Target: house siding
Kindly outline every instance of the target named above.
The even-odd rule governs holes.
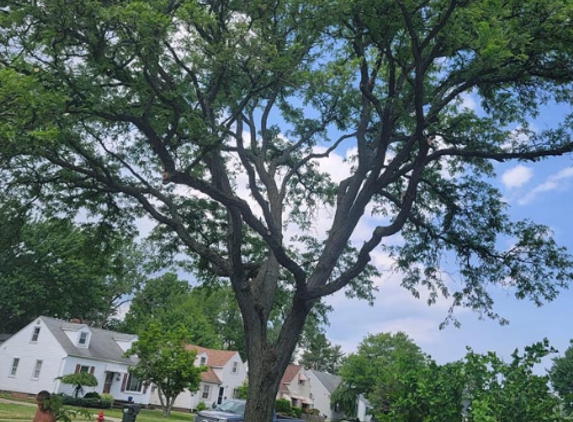
[[[313,408],[313,401],[311,397],[311,381],[306,370],[301,366],[300,368],[290,380],[286,380],[283,376],[282,384],[289,390],[287,391],[283,390],[278,392],[277,398],[286,398],[290,400],[293,406]],[[300,382],[300,377],[306,378],[302,384]]]
[[[64,350],[40,318],[37,318],[0,346],[0,390],[32,394],[36,394],[43,389],[54,393],[59,383],[56,379],[61,373],[64,360],[66,355]],[[11,378],[10,373],[13,360],[16,357],[20,359],[16,375]],[[38,379],[32,379],[37,360],[42,360],[42,366]],[[41,327],[37,342],[31,341],[35,327]]]
[[[105,383],[109,363],[107,362],[70,356],[66,360],[64,368],[64,374],[70,374],[75,372],[77,365],[93,367],[93,374],[96,378],[98,383],[97,387],[84,387],[83,394],[94,391],[101,394]],[[132,401],[136,403],[147,404],[149,400],[150,393],[149,389],[143,388],[141,392],[127,391],[121,391],[124,377],[128,374],[128,366],[119,364],[114,364],[115,367],[121,367],[123,372],[119,373],[114,371],[114,376],[110,388],[110,394],[117,400],[127,401],[131,397]],[[73,386],[61,384],[58,392],[70,395],[72,395],[74,390]]]
[[[331,420],[335,420],[342,419],[345,414],[334,412],[331,406],[331,395],[324,385],[323,385],[312,371],[307,372],[310,381],[310,385],[314,406],[314,408],[319,410],[320,414],[326,416],[327,419]]]

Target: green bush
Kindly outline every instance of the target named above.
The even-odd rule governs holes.
[[[275,409],[277,413],[283,413],[288,415],[291,414],[291,402],[287,399],[276,399]]]
[[[302,408],[293,406],[292,408],[291,406],[291,416],[293,416],[297,418],[301,418],[302,412]]]
[[[102,402],[108,402],[113,405],[114,399],[113,395],[106,393],[102,393],[100,397],[100,398]]]
[[[111,408],[113,401],[105,400],[98,398],[78,398],[71,396],[63,396],[63,404],[82,407],[93,408],[107,409]]]
[[[85,394],[83,398],[86,399],[91,398],[100,399],[100,394],[96,392],[89,392]]]
[[[199,411],[206,410],[208,407],[205,403],[204,401],[200,401],[197,406],[196,409],[196,411]]]

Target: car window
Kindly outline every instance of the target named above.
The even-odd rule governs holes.
[[[217,406],[216,410],[228,412],[235,413],[243,415],[245,411],[245,402],[239,401],[231,401],[233,400],[222,403],[221,405]]]

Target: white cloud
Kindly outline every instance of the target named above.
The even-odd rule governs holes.
[[[434,319],[419,317],[406,317],[408,318],[395,319],[379,324],[373,332],[379,333],[384,332],[389,332],[395,334],[399,332],[405,332],[416,344],[431,343],[438,341],[440,337],[440,331],[438,325]]]
[[[517,188],[522,186],[530,180],[533,175],[533,170],[529,167],[521,165],[517,165],[503,173],[502,178],[502,182],[506,188]]]
[[[122,304],[118,307],[118,308],[115,315],[116,318],[123,321],[130,308],[131,304],[131,302],[127,302]]]
[[[464,93],[460,95],[461,105],[462,109],[468,109],[474,111],[477,109],[477,103],[475,97],[472,93]]]
[[[541,183],[520,199],[518,202],[521,206],[529,203],[536,199],[539,195],[548,192],[556,190],[564,189],[569,179],[573,178],[573,167],[567,167],[558,172],[548,177],[545,182]]]

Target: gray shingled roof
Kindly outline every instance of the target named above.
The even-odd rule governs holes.
[[[331,394],[335,391],[342,381],[342,378],[339,376],[331,374],[325,372],[321,372],[314,370],[311,371],[315,376],[320,381],[330,394]]]
[[[77,324],[63,321],[49,317],[41,316],[42,320],[64,349],[67,355],[86,358],[102,361],[132,365],[137,364],[137,358],[133,357],[127,358],[123,356],[124,352],[115,341],[116,339],[126,341],[135,338],[135,335],[115,332],[92,327],[89,327],[92,333],[88,348],[76,347],[68,337],[64,331],[76,331],[86,326],[86,324]]]

